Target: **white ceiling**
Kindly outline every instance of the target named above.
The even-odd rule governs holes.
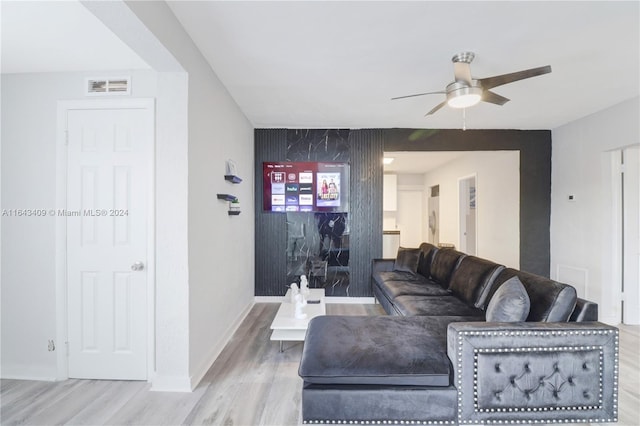
[[[445,108],[425,119],[424,114],[443,99],[441,94],[390,102],[390,97],[443,89],[453,78],[452,55],[469,49],[477,54],[471,66],[473,77],[480,78],[550,64],[553,73],[495,88],[495,92],[512,99],[502,107],[483,103],[466,111],[466,128],[550,129],[639,95],[640,65],[639,2],[504,2],[358,1],[294,2],[182,1],[168,4],[248,118],[256,127],[427,128],[462,128],[462,111]],[[2,72],[34,72],[149,68],[145,63],[77,1],[17,2],[2,0]]]
[[[469,154],[469,152],[462,151],[452,152],[446,151],[440,152],[414,152],[403,151],[399,152],[385,152],[383,157],[395,159],[392,163],[384,166],[384,172],[419,174],[423,174],[438,168],[454,160]]]
[[[141,58],[107,28],[78,1],[11,1],[1,0],[0,4],[1,20],[1,73],[59,72],[74,71],[98,71],[140,69],[150,68]]]
[[[483,103],[466,111],[467,128],[550,129],[639,95],[639,2],[432,2],[428,1],[400,2],[337,1],[315,2],[179,2],[169,5],[241,108],[256,127],[361,127],[462,128],[462,111],[445,108],[425,119],[424,114],[441,101],[443,94],[390,102],[391,97],[443,89],[453,78],[452,55],[467,50],[475,52],[476,58],[471,66],[473,76],[479,78],[547,65],[554,71],[550,74],[496,88],[495,92],[512,99],[502,107]]]

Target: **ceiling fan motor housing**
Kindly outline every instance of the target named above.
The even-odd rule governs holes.
[[[452,57],[452,62],[457,63],[465,63],[470,64],[473,60],[475,58],[475,54],[472,52],[463,52],[458,54],[457,54]]]
[[[447,103],[450,107],[457,108],[465,108],[479,102],[482,95],[482,88],[475,85],[476,81],[474,80],[472,86],[468,86],[465,82],[455,81],[446,86],[446,93]]]

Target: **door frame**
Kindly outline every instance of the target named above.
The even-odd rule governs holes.
[[[475,251],[474,255],[478,256],[478,184],[478,180],[477,173],[473,173],[465,176],[459,177],[457,180],[458,210],[458,238],[459,250],[463,252],[462,242],[463,238],[462,231],[462,227],[461,202],[462,195],[460,190],[462,182],[473,178],[475,183],[475,200],[476,206],[474,210],[475,222],[475,228],[474,232],[475,236]],[[467,251],[466,242],[466,237],[464,250]],[[466,199],[465,202],[469,202]],[[465,229],[466,231],[466,224]]]
[[[67,122],[68,112],[72,110],[139,109],[148,110],[152,116],[151,137],[151,146],[147,147],[149,156],[147,160],[148,197],[147,204],[147,254],[146,259],[147,287],[147,381],[151,382],[155,373],[155,216],[155,98],[129,98],[120,99],[63,100],[57,103],[56,166],[56,210],[66,210],[67,202],[67,172],[68,168],[67,137]],[[56,278],[56,329],[57,373],[56,380],[68,380],[68,319],[67,290],[67,230],[65,217],[56,215],[56,244],[55,248]]]
[[[623,150],[639,148],[640,144],[630,144],[603,153],[603,176],[604,188],[608,196],[604,203],[604,219],[603,238],[605,245],[603,250],[605,262],[603,266],[601,296],[603,303],[601,321],[613,324],[624,324],[622,305],[623,299],[622,285],[624,272],[623,267],[623,199],[621,178],[623,170],[621,159]],[[614,283],[613,288],[605,286],[606,281]]]

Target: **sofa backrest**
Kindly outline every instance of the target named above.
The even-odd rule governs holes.
[[[417,272],[427,278],[429,278],[431,274],[431,265],[433,260],[434,254],[438,251],[437,247],[429,243],[422,243],[419,247],[421,254],[418,265]]]
[[[569,320],[576,304],[577,296],[575,288],[567,284],[560,283],[545,277],[517,270],[511,268],[507,268],[502,271],[496,279],[494,284],[490,290],[487,300],[488,302],[497,289],[505,282],[514,276],[518,277],[527,291],[530,301],[530,310],[526,321],[533,322],[565,322]]]
[[[430,276],[432,280],[446,288],[448,288],[451,277],[460,260],[466,256],[464,253],[451,249],[446,249],[439,249],[434,253],[433,260],[431,264]]]
[[[458,266],[453,273],[449,285],[449,289],[468,305],[478,308],[485,309],[488,302],[487,296],[496,278],[505,267],[490,261],[473,256],[466,256],[460,260]]]

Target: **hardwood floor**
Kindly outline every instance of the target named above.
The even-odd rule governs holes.
[[[191,393],[150,392],[148,383],[119,381],[69,380],[57,383],[13,380],[2,380],[0,388],[0,424],[5,425],[192,425],[296,425],[300,423],[300,398],[302,382],[297,373],[302,347],[302,343],[287,343],[285,352],[280,353],[278,343],[270,341],[270,324],[278,308],[278,304],[256,304],[195,391]],[[640,425],[640,372],[638,356],[640,352],[640,326],[621,326],[620,375],[620,396],[619,425],[630,426]],[[384,315],[380,305],[346,305],[328,304],[327,315]]]

